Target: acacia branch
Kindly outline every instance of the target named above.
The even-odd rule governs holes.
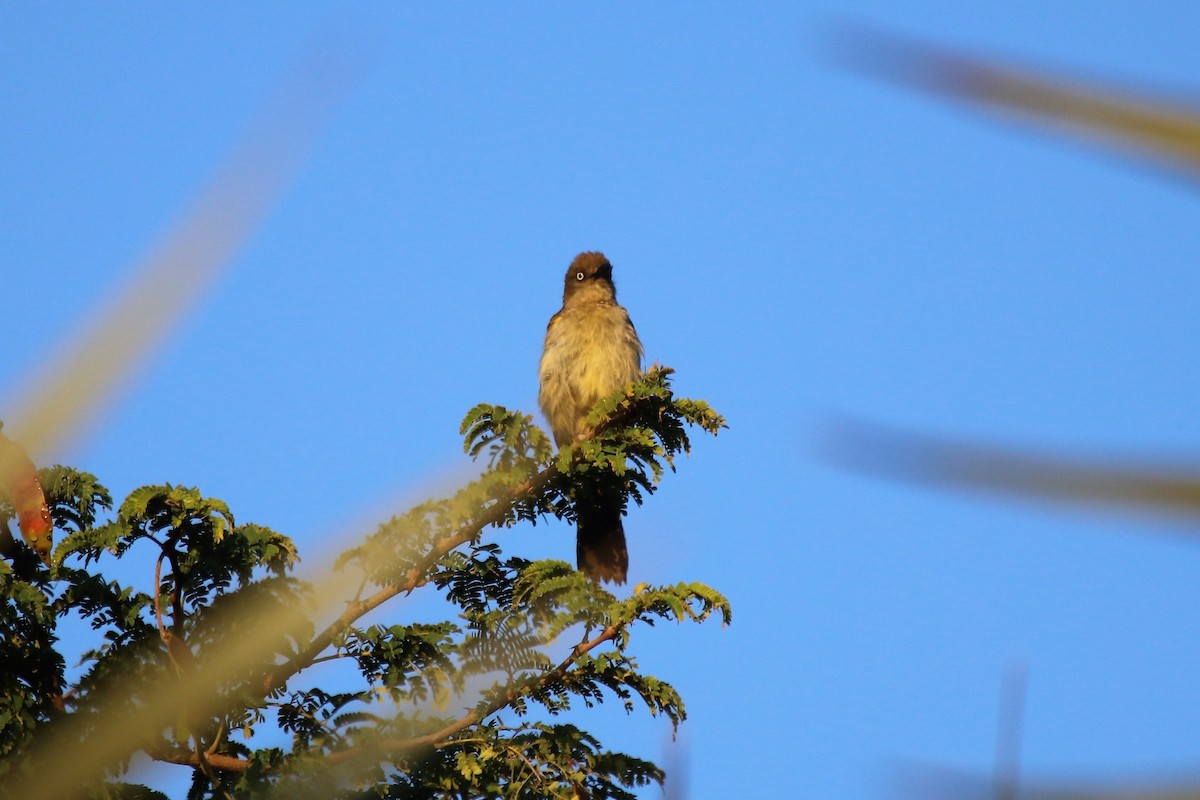
[[[325,763],[336,764],[362,756],[364,750],[398,753],[429,747],[440,748],[448,744],[447,739],[457,733],[478,724],[532,691],[560,682],[580,658],[598,646],[615,638],[619,632],[621,626],[609,625],[595,638],[577,644],[555,668],[538,676],[534,676],[510,686],[505,692],[483,708],[475,708],[460,718],[433,732],[416,737],[386,740],[330,754],[323,759]]]
[[[386,748],[394,750],[405,750],[427,745],[438,747],[444,746],[447,738],[458,732],[481,722],[488,717],[506,707],[532,690],[542,688],[561,681],[578,659],[598,646],[615,638],[619,631],[619,627],[610,625],[595,638],[576,645],[562,662],[552,670],[535,678],[530,678],[511,688],[482,710],[477,709],[438,731],[419,737],[387,743]]]
[[[500,524],[517,503],[541,491],[558,473],[557,467],[551,464],[511,489],[477,517],[454,532],[435,540],[430,551],[410,568],[400,581],[383,587],[366,599],[349,604],[345,611],[319,634],[296,656],[272,670],[263,681],[262,692],[268,694],[282,686],[294,675],[312,664],[337,636],[349,628],[355,621],[397,595],[410,592],[428,580],[427,574],[437,561],[459,546],[476,538],[486,526]]]
[[[488,705],[473,709],[462,717],[433,732],[416,737],[386,740],[354,747],[324,756],[321,762],[331,766],[364,758],[374,753],[400,753],[432,747],[436,749],[446,746],[450,737],[459,732],[478,724],[532,691],[561,681],[580,658],[602,644],[616,638],[622,626],[609,625],[595,638],[577,644],[555,668],[538,676],[532,676],[511,686]],[[250,760],[215,753],[207,754],[201,759],[196,752],[158,751],[149,754],[157,760],[194,767],[203,767],[202,760],[213,767],[226,771],[245,772],[250,766]]]
[[[155,760],[197,768],[202,768],[200,755],[195,751],[163,751],[152,751],[148,754]],[[245,772],[249,767],[251,761],[232,756],[216,753],[204,753],[203,761],[213,768],[235,772]]]

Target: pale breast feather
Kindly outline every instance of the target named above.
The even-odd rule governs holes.
[[[634,380],[640,371],[642,349],[627,313],[617,304],[605,303],[565,309],[554,316],[548,327],[544,351],[540,366],[541,389],[539,401],[560,444],[578,434],[582,428],[584,418],[597,401]]]
[[[575,356],[572,367],[579,402],[584,406],[582,413],[586,413],[596,401],[635,379],[640,369],[641,349],[627,313],[617,305],[599,305],[578,311],[588,316],[584,324],[570,327],[581,332],[572,343]]]

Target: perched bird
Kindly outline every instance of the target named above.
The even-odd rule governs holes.
[[[611,263],[601,252],[583,252],[572,261],[565,278],[562,308],[549,320],[539,369],[540,381],[539,404],[550,425],[557,446],[567,445],[585,430],[584,419],[597,401],[633,381],[641,371],[642,346],[626,310],[617,303]],[[619,584],[626,582],[628,555],[621,517],[621,498],[602,495],[576,499],[578,568],[594,581],[612,581]]]

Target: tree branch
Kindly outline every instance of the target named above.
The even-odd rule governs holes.
[[[386,740],[354,747],[326,755],[321,759],[323,763],[331,766],[366,757],[373,753],[400,753],[429,747],[438,748],[446,746],[448,737],[480,723],[534,689],[545,687],[562,680],[580,658],[600,645],[615,638],[620,630],[620,626],[608,626],[597,637],[577,644],[555,668],[538,676],[533,676],[514,685],[486,707],[473,709],[462,717],[436,731],[416,737]],[[203,756],[210,766],[223,770],[241,772],[249,768],[251,761],[231,756],[213,753]],[[149,754],[156,760],[195,767],[204,767],[196,752],[158,751]]]
[[[194,751],[169,751],[161,750],[147,753],[155,760],[197,768],[202,767],[200,756]],[[216,753],[205,753],[203,758],[211,767],[222,770],[240,772],[247,770],[250,765],[250,761],[233,756]]]
[[[477,537],[485,527],[499,523],[517,502],[540,491],[559,473],[555,465],[551,464],[510,490],[505,495],[476,518],[453,533],[435,540],[431,551],[406,572],[402,580],[383,587],[365,600],[349,604],[345,611],[310,642],[301,653],[273,670],[265,679],[262,686],[263,693],[268,694],[281,687],[294,675],[312,664],[337,636],[346,630],[358,619],[399,594],[408,593],[426,582],[428,573],[438,560],[459,546]]]
[[[365,755],[364,751],[397,753],[429,747],[438,748],[445,746],[447,739],[457,733],[480,723],[534,689],[541,688],[561,681],[574,665],[578,659],[600,645],[615,638],[621,628],[617,626],[608,626],[597,637],[577,644],[562,662],[553,669],[538,676],[533,676],[512,686],[502,695],[482,709],[478,708],[472,710],[462,717],[436,731],[417,737],[386,740],[330,754],[323,759],[325,763],[336,764]]]
[[[445,744],[444,740],[456,733],[478,723],[507,706],[530,690],[544,687],[562,680],[579,658],[598,646],[615,638],[620,629],[618,626],[608,626],[595,638],[576,645],[562,662],[552,670],[535,678],[530,678],[513,687],[482,710],[474,710],[462,718],[433,733],[405,740],[394,740],[384,745],[388,750],[406,750],[428,745],[439,747]]]

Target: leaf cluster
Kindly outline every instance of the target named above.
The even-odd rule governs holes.
[[[630,648],[633,631],[661,620],[730,622],[729,603],[704,585],[639,586],[630,597],[617,598],[564,563],[507,556],[485,533],[550,517],[572,520],[575,499],[606,490],[641,503],[689,446],[689,427],[716,434],[725,421],[702,402],[673,397],[670,369],[657,366],[593,410],[590,433],[557,453],[529,415],[492,405],[475,406],[462,423],[466,453],[487,465],[484,473],[449,497],[426,501],[385,522],[337,561],[336,570],[358,576],[359,590],[335,617],[309,604],[310,588],[292,574],[299,557],[290,538],[255,524],[239,524],[226,504],[188,487],[165,484],[137,488],[112,512],[110,495],[91,475],[59,466],[40,472],[55,525],[64,534],[49,570],[17,541],[10,561],[1,563],[0,775],[35,775],[39,732],[75,720],[76,747],[104,734],[107,719],[142,719],[153,687],[210,685],[212,696],[203,702],[180,700],[169,725],[129,730],[125,759],[137,751],[193,770],[191,797],[632,797],[634,789],[663,779],[651,762],[608,749],[562,714],[616,700],[630,713],[639,706],[678,725],[686,716],[683,700],[669,683],[640,670]],[[100,643],[85,653],[85,669],[67,680],[56,623],[70,614],[92,626]],[[419,620],[366,615],[420,588],[438,597],[446,619]],[[155,568],[133,587],[107,576],[106,567],[133,552],[144,553]],[[93,780],[87,792],[94,797],[149,797],[144,787]],[[218,655],[234,645],[251,646],[256,656],[223,673],[210,670]],[[125,760],[104,765],[115,778],[123,772]]]

